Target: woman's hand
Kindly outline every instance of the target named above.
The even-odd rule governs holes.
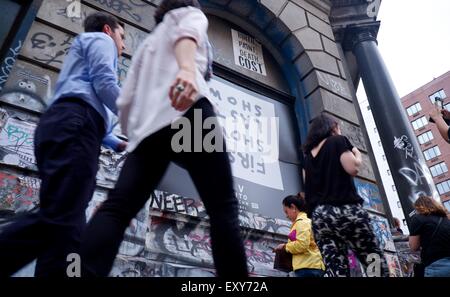
[[[172,102],[171,104],[176,110],[180,111],[184,111],[188,109],[195,102],[198,92],[198,88],[196,84],[195,77],[195,72],[191,70],[180,69],[174,82],[170,87],[169,96]]]
[[[438,108],[434,108],[430,113],[431,114],[429,114],[432,119],[436,122],[438,118],[439,118],[443,116],[442,114],[442,110]]]
[[[283,250],[285,248],[285,244],[279,244],[278,246],[273,249],[274,252],[278,250]]]

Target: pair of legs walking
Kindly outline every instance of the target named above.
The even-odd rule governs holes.
[[[129,154],[125,162],[114,190],[110,192],[107,200],[102,204],[89,223],[85,235],[81,249],[82,276],[106,276],[110,271],[128,225],[130,221],[144,205],[164,174],[171,160],[180,165],[188,171],[202,199],[210,219],[210,231],[213,257],[218,276],[223,277],[247,277],[246,259],[238,219],[238,202],[234,194],[233,183],[228,156],[226,152],[182,152],[178,153],[174,152],[171,146],[172,137],[177,131],[168,126],[145,138],[134,151]],[[191,139],[194,139],[194,120],[194,109],[201,110],[203,120],[209,117],[215,117],[213,107],[205,97],[195,103],[184,116],[191,122]],[[203,137],[211,130],[203,129]]]
[[[351,204],[341,206],[319,205],[312,213],[314,235],[324,261],[327,275],[333,277],[349,277],[350,273],[348,257],[348,248],[354,251],[359,261],[366,267],[373,267],[379,270],[381,276],[389,276],[389,272],[387,264],[382,252],[377,243],[374,233],[370,224],[370,219],[368,213],[360,205]],[[370,264],[376,265],[376,267]]]
[[[85,210],[93,194],[100,150],[101,142],[105,132],[104,123],[100,115],[89,105],[77,98],[69,98],[59,100],[51,106],[42,116],[35,132],[35,154],[41,180],[40,195],[40,208],[38,212],[24,215],[6,227],[0,234],[0,276],[9,276],[31,261],[38,258],[35,276],[66,276],[67,260],[67,255],[78,251],[81,238],[81,233],[86,224]]]

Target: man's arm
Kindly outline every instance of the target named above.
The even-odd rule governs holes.
[[[115,114],[117,114],[116,100],[119,95],[120,89],[118,85],[116,63],[117,65],[117,52],[113,40],[106,35],[102,38],[97,38],[93,41],[91,43],[86,50],[86,56],[88,60],[89,75],[92,81],[93,87],[99,99]]]
[[[436,108],[430,113],[430,117],[433,119],[440,134],[448,143],[449,141],[449,127],[445,121],[443,117],[443,113],[445,117],[445,115],[448,114],[448,111]]]

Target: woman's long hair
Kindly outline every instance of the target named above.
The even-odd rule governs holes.
[[[332,117],[323,113],[319,115],[312,120],[306,140],[303,149],[305,153],[308,153],[315,147],[324,139],[333,135],[333,131],[337,128],[338,124],[336,120]]]
[[[447,217],[448,213],[444,206],[432,198],[431,197],[422,195],[415,201],[414,206],[417,212],[420,214],[428,216],[429,215],[433,215],[443,217]]]
[[[199,0],[163,0],[156,10],[154,15],[154,19],[157,25],[158,24],[163,21],[163,19],[166,13],[172,10],[179,8],[191,6],[196,8],[201,9],[201,7],[198,1]]]

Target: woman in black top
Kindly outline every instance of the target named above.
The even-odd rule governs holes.
[[[349,264],[347,255],[349,249],[353,250],[361,263],[372,268],[367,272],[373,276],[388,276],[388,270],[386,261],[377,243],[367,211],[362,208],[363,199],[358,196],[353,180],[353,176],[357,175],[362,161],[361,154],[357,148],[352,145],[346,137],[342,136],[337,121],[324,113],[313,119],[304,147],[305,157],[304,177],[305,181],[305,197],[309,207],[309,212],[312,217],[314,234],[318,245],[321,251],[329,276],[350,276]],[[380,265],[374,264],[377,260]]]
[[[430,197],[425,196],[421,196],[415,201],[414,206],[416,210],[416,214],[411,219],[410,234],[409,241],[411,250],[416,251],[421,247],[421,257],[422,263],[425,267],[425,277],[450,277],[450,221],[448,218],[448,213],[442,205]]]

